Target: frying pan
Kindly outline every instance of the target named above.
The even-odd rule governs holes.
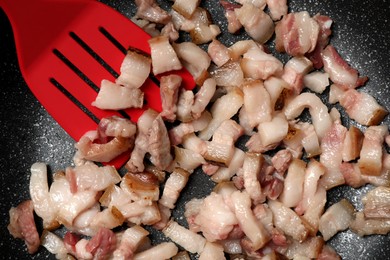
[[[12,238],[6,227],[9,221],[8,210],[29,197],[28,187],[29,181],[29,168],[36,161],[46,162],[52,172],[64,168],[70,164],[74,153],[74,142],[48,114],[30,92],[19,71],[11,27],[4,13],[0,9],[0,126],[1,146],[0,169],[1,186],[0,205],[1,210],[0,259],[56,259],[42,247],[37,254],[31,256],[27,253],[23,241]],[[346,60],[363,75],[370,78],[368,83],[362,89],[375,97],[380,104],[390,108],[390,1],[384,0],[289,0],[290,11],[300,11],[307,10],[312,15],[319,13],[328,15],[334,20],[332,43]],[[344,259],[390,259],[390,236],[371,236],[360,238],[349,230],[336,235],[329,242]],[[185,202],[194,197],[201,198],[208,194],[214,185],[205,174],[198,171],[191,175],[190,181],[183,192],[173,216],[180,224],[185,225],[183,214]],[[346,187],[338,187],[328,192],[328,206],[344,198],[349,199],[358,210],[362,207],[360,199],[371,188],[367,186],[357,190]],[[201,2],[211,13],[215,23],[221,27],[222,31],[226,31],[227,26],[222,9],[217,0],[208,0]],[[133,1],[104,0],[103,2],[113,7],[129,17],[134,16],[135,8]],[[239,39],[245,39],[245,34],[234,36],[224,33],[218,39],[229,45]],[[152,243],[156,243],[166,240],[161,233],[151,232]],[[388,116],[383,123],[389,126],[390,120]],[[343,124],[356,124],[344,119]],[[64,230],[59,230],[57,234],[62,234]],[[164,0],[162,4],[167,5],[168,1]],[[287,57],[280,56],[284,61]]]

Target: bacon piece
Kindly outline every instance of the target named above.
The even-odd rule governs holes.
[[[305,57],[301,56],[299,57],[294,57],[289,60],[284,67],[282,78],[289,86],[292,92],[297,95],[301,93],[304,86],[304,78],[307,73],[312,69],[312,64],[310,60]]]
[[[274,168],[275,168],[277,172],[283,175],[288,168],[293,159],[292,155],[290,151],[286,149],[282,149],[284,150],[279,150],[272,158],[272,164]]]
[[[296,207],[302,199],[304,184],[306,164],[304,161],[297,159],[293,159],[289,167],[285,178],[283,191],[280,196],[280,201],[287,207]]]
[[[68,231],[65,234],[63,239],[64,245],[69,252],[74,255],[76,254],[76,244],[81,240],[80,236],[72,232]]]
[[[135,201],[129,204],[122,205],[118,208],[123,216],[128,222],[133,223],[139,225],[143,224],[144,225],[153,225],[161,221],[161,214],[159,210],[158,205],[155,201],[146,200],[138,200],[140,201]]]
[[[200,228],[201,228],[195,221],[198,215],[203,204],[203,199],[192,198],[192,199],[188,201],[185,205],[184,215],[188,224],[188,228],[193,232],[197,233],[200,232]]]
[[[270,200],[268,203],[269,207],[273,213],[274,219],[274,223],[275,227],[281,229],[284,233],[286,235],[290,236],[297,241],[302,242],[308,237],[309,231],[305,225],[302,219],[291,209],[280,202],[275,200],[275,201]]]
[[[161,230],[165,228],[171,217],[171,213],[172,213],[171,209],[168,208],[160,204],[158,204],[158,206],[160,213],[160,217],[161,217],[159,221],[153,224],[153,227],[157,230]]]
[[[138,225],[129,228],[125,230],[122,236],[118,246],[115,250],[112,255],[115,259],[132,259],[136,251],[140,245],[142,243],[149,233],[149,232],[145,230],[145,229]]]
[[[210,176],[212,175],[218,170],[220,166],[209,163],[206,163],[202,165],[202,171],[206,174]]]
[[[286,254],[285,254],[288,259],[294,259],[302,257],[302,258],[306,257],[308,259],[317,259],[317,258],[321,252],[323,247],[325,243],[323,238],[319,236],[315,236],[309,238],[302,243],[297,242],[299,241],[293,240],[292,242],[288,247]]]
[[[267,0],[266,2],[270,12],[270,15],[273,21],[275,21],[280,20],[283,16],[287,14],[288,11],[287,0]]]
[[[172,156],[170,152],[170,142],[167,130],[165,125],[160,115],[153,121],[150,133],[149,142],[149,146],[148,150],[151,155],[151,161],[157,168],[161,170],[165,170],[169,166],[172,161]]]
[[[214,102],[210,110],[213,118],[209,124],[205,129],[200,132],[199,137],[204,140],[209,140],[213,134],[213,133],[220,125],[224,121],[231,118],[240,109],[243,104],[243,93],[238,89],[236,89],[231,91]]]
[[[68,255],[68,251],[63,240],[55,234],[45,229],[44,229],[41,236],[41,245],[47,249],[50,253],[54,254],[57,259],[66,259],[67,255]]]
[[[129,108],[140,108],[143,106],[144,98],[144,93],[140,89],[136,88],[131,88],[122,86],[105,79],[103,79],[100,87],[99,92],[96,98],[91,105],[104,110],[119,110]]]
[[[344,107],[349,117],[359,123],[363,125],[371,126],[379,124],[389,112],[386,109],[378,104],[376,100],[370,95],[366,93],[356,91],[355,89],[350,89],[341,97],[340,102],[341,106]]]
[[[371,190],[362,198],[363,208],[363,212],[366,218],[373,219],[386,219],[390,218],[390,187],[384,187],[380,186],[375,188]]]
[[[151,22],[145,19],[139,18],[135,16],[131,18],[131,20],[148,34],[153,37],[155,37],[161,34],[161,33],[156,27],[156,23]]]
[[[117,116],[112,116],[110,117],[106,117],[101,119],[99,123],[97,131],[98,131],[99,140],[104,143],[108,141],[108,137],[116,137],[131,138],[136,134],[136,130],[137,130],[136,126],[133,122],[128,119]]]
[[[305,174],[303,186],[303,192],[302,199],[299,203],[295,209],[295,210],[299,215],[303,215],[304,213],[311,203],[311,201],[314,197],[317,191],[318,183],[321,176],[325,174],[326,169],[322,164],[317,161],[313,159],[311,159],[305,171]]]
[[[273,214],[266,203],[262,203],[264,204],[260,204],[256,205],[253,209],[253,212],[257,220],[261,222],[267,230],[272,236],[272,242],[275,242],[279,244],[287,244],[287,240],[285,236],[278,230],[274,227],[273,220]]]
[[[325,209],[325,205],[327,201],[327,194],[326,190],[323,186],[319,185],[318,185],[317,189],[314,195],[310,198],[309,203],[303,216],[301,218],[305,220],[305,224],[309,231],[310,236],[314,236],[317,234],[319,227],[320,218],[322,215]]]
[[[260,171],[262,167],[264,162],[264,157],[260,154],[250,153],[246,153],[242,168],[242,172],[244,183],[245,190],[246,190],[255,205],[261,203],[265,202],[265,197],[262,190],[259,179],[260,179]]]
[[[287,136],[288,132],[288,123],[284,115],[280,113],[281,114],[276,114],[272,119],[271,121],[267,122],[261,122],[258,127],[258,133],[260,138],[261,144],[262,145],[268,147],[272,146],[276,146],[278,144]]]
[[[362,147],[363,139],[363,134],[357,127],[353,126],[351,126],[345,136],[343,143],[343,148],[342,155],[343,161],[347,162],[350,161],[354,160],[358,158]]]
[[[259,48],[251,48],[244,54],[242,60],[241,58],[240,64],[246,78],[259,79],[265,80],[271,76],[281,76],[283,69],[283,64],[277,58],[270,54],[265,53],[264,51]]]
[[[191,0],[176,0],[172,6],[173,9],[185,17],[185,18],[190,19],[195,12],[200,3],[200,0],[193,1]]]
[[[137,125],[138,132],[135,141],[135,145],[130,158],[126,165],[126,169],[132,172],[143,172],[144,168],[143,160],[145,155],[148,150],[149,140],[148,142],[149,136],[149,129],[151,128],[155,118],[159,115],[157,112],[151,109],[148,109],[142,114],[138,120]]]
[[[56,217],[58,222],[65,225],[67,227],[71,227],[76,217],[81,213],[95,205],[97,201],[98,192],[93,190],[82,190],[75,193],[71,193],[70,185],[63,172],[55,173],[54,182],[51,184],[49,193],[52,200],[52,204],[56,213]]]
[[[120,76],[116,79],[116,83],[123,86],[131,88],[140,88],[149,76],[151,69],[151,58],[144,55],[144,54],[140,53],[135,50],[129,49],[121,65],[120,70]]]
[[[220,29],[216,24],[212,24],[211,21],[209,12],[207,10],[200,7],[197,7],[190,20],[194,25],[194,27],[189,30],[192,42],[195,44],[200,44],[207,43],[214,39],[215,37],[221,33]]]
[[[222,122],[215,131],[211,142],[205,141],[205,149],[201,153],[206,160],[227,166],[229,165],[234,154],[235,149],[234,144],[239,137],[244,133],[242,127],[233,120],[229,119]]]
[[[192,106],[191,111],[193,118],[198,119],[202,114],[205,110],[206,106],[207,106],[214,95],[216,90],[216,83],[215,79],[211,78],[209,78],[204,81],[202,86],[199,90],[195,95],[194,100],[194,102]]]
[[[292,101],[288,103],[284,110],[285,115],[288,120],[294,119],[299,116],[302,112],[304,108],[309,108],[309,112],[312,117],[312,121],[316,132],[320,139],[322,139],[330,128],[332,124],[332,121],[329,115],[327,107],[321,101],[315,94],[311,93],[302,93],[293,99]]]
[[[175,50],[183,65],[191,74],[194,78],[197,85],[203,85],[203,83],[208,77],[208,69],[211,63],[211,59],[207,53],[207,52],[202,49],[194,43],[190,42],[184,42],[180,43],[173,44],[174,50]]]
[[[318,71],[315,71],[304,76],[303,79],[303,85],[313,91],[321,94],[325,90],[328,85],[329,87],[329,74]]]
[[[212,138],[212,142],[221,143],[229,145],[234,146],[234,144],[238,139],[239,137],[243,135],[244,131],[242,127],[235,121],[231,119],[226,119],[228,120],[223,121],[220,125],[215,131]]]
[[[343,162],[340,166],[340,171],[345,179],[345,183],[350,186],[354,188],[358,188],[366,184],[366,183],[361,174],[359,167],[354,163],[349,163]]]
[[[272,20],[269,15],[262,10],[258,8],[250,2],[244,2],[242,7],[234,9],[236,17],[238,18],[239,22],[243,25],[245,30],[251,38],[260,43],[265,43],[270,39],[274,32],[274,24]]]
[[[328,102],[331,104],[336,104],[334,103],[340,102],[340,101],[343,97],[346,91],[340,86],[336,84],[331,84],[329,94],[329,98]]]
[[[294,158],[301,158],[301,157],[303,153],[303,148],[302,141],[305,136],[305,132],[303,128],[304,128],[308,127],[304,125],[309,124],[305,122],[300,122],[290,121],[289,124],[289,129],[286,137],[282,142],[286,149],[290,151],[292,154]]]
[[[105,143],[99,143],[99,137],[97,131],[90,131],[83,135],[80,139],[75,146],[78,150],[79,154],[79,159],[94,161],[99,162],[108,162],[125,152],[132,148],[134,144],[134,139],[132,138],[115,137]]]
[[[251,81],[245,82],[242,87],[243,93],[243,100],[244,102],[243,106],[248,117],[249,123],[252,128],[260,124],[261,123],[271,121],[272,118],[271,113],[272,115],[271,101],[269,95],[264,86],[263,82],[259,80]]]
[[[230,180],[233,175],[236,174],[237,170],[242,167],[245,156],[245,151],[244,153],[241,149],[235,148],[234,153],[228,166],[229,167],[219,167],[219,168],[211,177],[212,180],[217,183],[221,183],[221,182]]]
[[[91,190],[98,191],[102,191],[111,185],[119,183],[121,179],[121,177],[114,167],[109,165],[100,167],[95,164],[84,164],[86,165],[77,166],[73,168],[68,167],[66,170],[66,175],[68,171],[73,171],[77,191]]]
[[[86,246],[86,250],[92,254],[95,260],[96,259],[104,259],[110,255],[114,250],[116,246],[116,237],[114,233],[114,232],[109,229],[105,228],[100,228],[97,234],[94,236],[89,241]]]
[[[199,257],[199,260],[207,260],[211,259],[216,260],[224,260],[226,259],[224,253],[223,246],[218,243],[214,243],[207,241],[203,250]]]
[[[166,11],[159,7],[155,0],[136,0],[135,2],[138,8],[137,7],[136,17],[140,17],[151,22],[164,24],[168,23],[171,19],[169,15]]]
[[[341,260],[341,256],[329,245],[325,244],[322,248],[322,249],[320,253],[317,258],[317,260]]]
[[[72,226],[67,227],[68,229],[69,230],[78,234],[92,236],[96,234],[100,226],[98,225],[93,226],[92,223],[95,218],[99,215],[104,215],[104,214],[100,212],[100,208],[99,204],[95,201],[94,205],[80,213],[74,220],[72,224]],[[120,225],[121,223],[117,224]]]
[[[171,145],[177,145],[182,143],[185,136],[192,133],[200,131],[206,128],[212,118],[210,113],[208,111],[204,111],[199,118],[189,122],[184,122],[176,126],[169,130],[169,135],[171,143]]]
[[[45,229],[51,229],[56,227],[59,225],[55,219],[56,215],[49,192],[48,180],[47,173],[47,166],[43,163],[34,163],[30,168],[31,173],[29,187],[30,195],[35,213],[43,219],[43,225]]]
[[[290,88],[289,84],[282,79],[275,77],[271,76],[271,77],[264,81],[264,86],[268,93],[270,97],[271,101],[271,107],[276,111],[280,110],[283,108],[284,104],[284,99],[287,92],[290,92]]]
[[[196,168],[201,165],[203,165],[207,163],[203,157],[198,153],[192,150],[188,149],[186,149],[175,146],[174,149],[175,158],[173,162],[175,166],[175,167],[179,167],[191,172]]]
[[[78,215],[93,206],[97,201],[96,197],[97,193],[96,191],[87,190],[85,191],[80,191],[67,198],[60,204],[56,204],[58,211],[57,220],[61,223],[70,228],[74,223],[74,222]],[[61,191],[54,192],[54,188],[53,190],[52,197],[57,195],[58,196]],[[67,195],[69,194],[64,194]]]
[[[230,51],[226,46],[216,39],[213,39],[211,43],[208,46],[208,54],[213,62],[219,67],[220,67],[230,60]]]
[[[321,184],[327,189],[340,185],[344,184],[345,182],[344,178],[340,171],[340,166],[342,162],[343,141],[344,141],[347,130],[339,121],[336,121],[326,133],[322,140],[321,144],[321,148],[322,152],[320,156],[320,161],[326,168],[326,173],[322,176],[321,180]]]
[[[266,0],[237,0],[234,2],[241,3],[239,4],[244,5],[246,3],[250,3],[261,10],[264,10],[266,6]]]
[[[179,37],[179,33],[174,26],[175,25],[171,22],[168,22],[161,30],[161,35],[165,35],[169,37],[170,42],[174,42],[178,40]]]
[[[235,191],[231,194],[232,206],[240,227],[250,241],[252,250],[257,250],[263,247],[271,238],[269,234],[261,222],[258,222],[252,211],[251,206],[251,200],[249,194],[245,191]]]
[[[263,51],[267,53],[265,47],[261,44],[251,39],[247,40],[241,40],[234,43],[229,47],[230,53],[230,54],[232,61],[239,61],[245,53],[252,49],[254,49],[258,51]]]
[[[319,33],[317,43],[315,49],[311,52],[304,55],[311,60],[315,69],[319,69],[323,67],[323,61],[321,55],[322,50],[328,45],[330,36],[332,31],[331,32],[331,27],[333,22],[330,18],[330,17],[323,15],[317,14],[312,18],[318,23],[319,27]]]
[[[321,217],[319,225],[319,229],[325,241],[329,240],[332,237],[338,232],[344,230],[348,228],[353,219],[353,215],[355,210],[353,206],[350,202],[343,198],[341,201],[329,207]]]
[[[159,259],[169,259],[177,254],[178,250],[178,247],[172,242],[163,242],[146,250],[136,254],[133,259],[136,260]]]
[[[303,147],[306,153],[306,158],[311,158],[320,155],[322,151],[321,150],[320,144],[319,142],[319,138],[315,130],[313,125],[308,123],[299,123],[301,124],[296,124],[296,127],[303,131],[304,136],[303,137],[301,141]],[[331,113],[328,114],[331,116]]]
[[[383,147],[382,147],[385,138],[388,134],[388,125],[381,125],[379,126],[371,126],[367,128],[365,132],[361,150],[360,153],[360,157],[358,161],[358,165],[362,174],[367,175],[372,175],[377,176],[381,174],[382,168]]]
[[[328,45],[321,53],[322,58],[324,65],[324,69],[328,74],[333,83],[337,84],[345,89],[353,89],[364,84],[367,81],[368,77],[359,78],[357,70],[350,67],[344,59],[343,59],[332,45]]]
[[[159,184],[157,178],[154,174],[145,172],[143,173],[133,173],[129,172],[122,178],[122,182],[120,183],[120,187],[129,194],[132,200],[137,201],[142,200],[146,200],[157,201],[159,197]]]
[[[173,25],[176,30],[181,30],[187,32],[189,32],[195,28],[195,26],[194,22],[189,19],[186,18],[179,13],[172,9],[171,9],[169,13],[171,16],[171,21]]]
[[[193,116],[191,112],[193,106],[194,100],[194,94],[192,91],[188,90],[181,89],[180,93],[179,91],[179,96],[177,104],[177,111],[176,115],[178,120],[185,123],[189,122],[194,120]]]
[[[387,235],[390,231],[390,220],[388,219],[366,219],[363,212],[358,212],[355,214],[355,218],[350,225],[350,227],[351,231],[352,231],[360,236],[363,236],[376,234]]]
[[[218,68],[213,69],[210,73],[212,77],[216,80],[216,84],[221,87],[229,91],[237,86],[241,85],[244,81],[244,76],[239,62],[237,61],[229,61],[222,66]]]
[[[175,256],[170,259],[174,260],[191,260],[190,256],[189,256],[188,252],[183,250],[183,251],[178,252]]]
[[[161,77],[160,82],[160,92],[162,104],[162,110],[161,115],[163,119],[170,121],[174,121],[176,118],[177,107],[176,104],[178,100],[178,96],[180,85],[181,87],[182,78],[178,75],[167,75],[169,76],[165,76]]]
[[[190,173],[182,169],[178,168],[176,168],[170,175],[167,180],[165,184],[162,196],[159,201],[160,204],[171,209],[173,209],[182,189],[186,186]]]
[[[259,153],[263,153],[270,150],[274,149],[277,147],[278,143],[271,143],[271,144],[267,146],[262,143],[261,137],[259,133],[254,133],[250,138],[245,145],[247,148],[249,152]]]
[[[9,211],[10,222],[7,228],[11,235],[15,238],[19,238],[25,241],[29,254],[34,254],[38,249],[40,245],[40,240],[39,235],[37,231],[35,221],[34,223],[33,207],[33,203],[30,199],[20,203],[16,208],[12,207]]]
[[[242,7],[241,6],[241,5],[233,3],[227,2],[229,1],[219,0],[220,3],[224,9],[224,15],[227,20],[228,24],[228,32],[232,34],[234,34],[239,31],[242,27],[242,25],[237,18],[236,14],[234,10],[234,9]]]
[[[106,189],[101,197],[100,197],[99,201],[101,206],[109,208],[115,207],[119,207],[121,205],[131,203],[132,199],[131,194],[130,194],[126,191],[120,187],[116,185],[112,185]]]
[[[121,212],[114,206],[110,208],[106,208],[94,215],[89,227],[86,227],[93,230],[93,232],[96,232],[99,228],[104,227],[111,229],[113,229],[120,226],[124,223],[125,219]],[[80,216],[74,221],[76,222]]]
[[[186,250],[192,253],[200,253],[202,252],[204,248],[206,243],[206,239],[200,235],[193,232],[180,225],[176,222],[172,220],[171,220],[163,230],[164,235],[171,239],[172,241],[176,243],[182,247]]]
[[[315,49],[317,42],[319,31],[319,26],[317,22],[311,17],[307,11],[301,11],[303,12],[291,13],[285,15],[279,23],[278,22],[275,29],[276,37],[276,50],[280,52],[286,52],[292,56],[300,56],[306,53],[311,52]]]
[[[213,242],[218,240],[222,240],[227,238],[229,234],[238,223],[238,221],[233,211],[229,207],[224,200],[223,195],[213,192],[205,198],[199,208],[199,211],[194,220],[194,224],[198,226],[203,235],[208,241]]]
[[[211,142],[206,141],[205,144],[205,151],[201,154],[205,159],[206,161],[218,164],[219,165],[225,166],[229,165],[234,153],[234,146],[232,145],[222,143],[213,141]]]
[[[81,259],[93,259],[94,256],[93,255],[88,249],[87,251],[87,246],[89,242],[89,240],[83,238],[79,240],[78,240],[76,244],[75,245],[75,251],[72,253],[76,258]]]
[[[183,67],[174,49],[169,42],[168,36],[162,35],[160,36],[154,37],[148,40],[149,46],[150,44],[152,64],[153,74],[156,75],[166,72],[174,70],[179,70]]]

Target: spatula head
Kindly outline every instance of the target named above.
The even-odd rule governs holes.
[[[20,69],[27,84],[37,98],[50,114],[67,132],[72,137],[77,141],[87,131],[95,129],[101,118],[114,115],[127,116],[135,123],[145,109],[150,108],[161,112],[161,102],[158,82],[148,79],[141,88],[145,93],[146,105],[141,109],[128,109],[124,111],[103,111],[91,105],[96,97],[100,84],[103,79],[114,81],[118,74],[120,66],[129,47],[138,49],[146,53],[151,53],[147,40],[151,37],[126,17],[109,7],[99,2],[91,0],[37,0],[33,1],[25,0],[6,0],[0,3],[12,23]],[[192,77],[186,70],[174,72],[182,76],[184,85],[188,90],[196,86]],[[118,168],[128,158],[124,157],[115,163]]]

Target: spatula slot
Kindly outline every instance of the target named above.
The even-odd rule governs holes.
[[[99,91],[99,87],[92,82],[85,74],[81,71],[57,49],[54,49],[53,52],[59,59],[63,62],[74,72],[86,83],[95,91],[98,93]]]
[[[97,117],[86,107],[76,98],[62,85],[54,78],[50,78],[49,80],[51,84],[64,94],[64,95],[76,105],[89,117],[95,122],[98,124],[100,120],[98,117]]]
[[[54,48],[53,53],[53,54],[67,66],[72,71],[86,83],[94,92],[98,93],[100,88],[89,79],[77,66],[58,50]],[[98,123],[99,122],[99,118],[94,115],[94,113],[89,110],[88,107],[90,104],[85,105],[81,102],[74,96],[63,86],[56,81],[54,82],[56,82],[55,86],[60,89],[61,92],[74,103],[85,113],[92,119],[96,122]],[[119,113],[122,117],[126,118],[130,118],[128,114],[124,111],[120,110],[115,112]]]
[[[69,34],[72,39],[76,42],[88,53],[105,68],[114,78],[117,78],[119,75],[112,67],[99,56],[88,44],[84,41],[74,32],[70,32]]]
[[[124,54],[128,53],[127,52],[127,49],[111,34],[103,27],[99,27],[99,31],[115,46]]]
[[[101,27],[103,26],[99,27],[99,31],[115,46],[123,53],[126,55],[128,50],[128,49],[121,44],[110,32],[103,27]],[[151,73],[149,76],[149,77],[158,87],[160,84],[160,83],[158,79]],[[138,49],[136,50],[139,51],[145,54],[146,55],[151,55],[143,51]]]

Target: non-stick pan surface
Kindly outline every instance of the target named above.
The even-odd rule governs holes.
[[[9,220],[8,210],[29,197],[28,187],[30,166],[35,162],[40,161],[47,163],[52,171],[63,169],[71,163],[74,150],[74,142],[49,115],[30,92],[19,71],[11,27],[4,13],[0,10],[0,146],[1,151],[0,164],[0,206],[1,210],[0,241],[0,259],[56,259],[42,247],[37,254],[29,256],[21,240],[13,239],[6,228]],[[328,15],[334,20],[332,43],[346,60],[363,75],[367,76],[371,79],[362,89],[375,97],[383,105],[390,109],[390,3],[386,0],[289,0],[290,11],[308,10],[311,15],[318,13]],[[361,238],[348,230],[337,235],[329,242],[344,259],[390,259],[390,236],[372,236]],[[197,172],[192,175],[188,186],[183,192],[174,215],[178,222],[185,225],[185,221],[182,215],[185,201],[193,197],[202,197],[210,192],[214,184],[201,172]],[[328,202],[329,206],[343,198],[349,199],[357,208],[361,208],[360,198],[370,187],[355,190],[345,187],[339,187],[329,192]],[[204,0],[201,4],[209,9],[216,24],[226,31],[226,22],[218,0]],[[105,0],[104,2],[130,17],[135,13],[134,2],[127,0]],[[218,38],[228,45],[245,36],[233,36],[224,33]],[[165,237],[153,232],[152,237],[154,243],[162,241]],[[389,125],[390,121],[388,116],[382,124]],[[165,5],[169,2],[164,0]]]

